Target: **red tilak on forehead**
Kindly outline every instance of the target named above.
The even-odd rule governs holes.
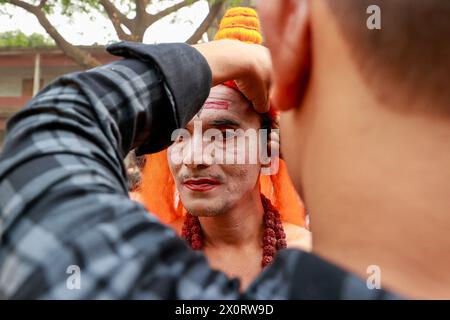
[[[230,102],[224,101],[206,101],[204,105],[204,109],[213,109],[228,110],[229,106],[230,106]]]

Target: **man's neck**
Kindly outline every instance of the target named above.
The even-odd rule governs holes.
[[[450,240],[448,233],[449,219],[432,215],[412,211],[401,213],[390,210],[384,212],[367,210],[360,212],[355,208],[351,208],[347,212],[339,216],[340,221],[333,219],[327,219],[326,224],[318,225],[312,223],[312,231],[314,235],[313,252],[360,276],[364,281],[369,278],[373,280],[379,275],[383,289],[392,290],[405,297],[425,299],[450,299],[450,277],[448,271],[450,267]],[[362,213],[372,218],[360,220]],[[339,230],[332,230],[334,225],[340,225]],[[380,274],[374,275],[375,269],[379,270]],[[395,213],[402,217],[394,217]],[[407,218],[410,213],[413,217]],[[358,220],[355,224],[350,222]],[[334,211],[331,215],[338,213]]]
[[[369,278],[368,268],[373,265],[379,267],[384,288],[393,290],[407,297],[418,298],[450,298],[450,235],[448,231],[450,226],[450,200],[449,196],[450,184],[450,154],[447,149],[450,133],[450,128],[442,124],[443,120],[432,121],[420,116],[409,115],[400,120],[390,121],[393,116],[385,116],[382,130],[372,129],[373,133],[366,133],[365,141],[377,141],[374,143],[362,144],[353,149],[358,151],[341,160],[334,159],[335,163],[342,161],[339,165],[340,169],[326,176],[329,182],[319,194],[315,194],[314,205],[312,209],[311,225],[314,236],[313,251],[356,273],[365,279]]]
[[[450,157],[449,148],[450,128],[447,116],[434,116],[427,111],[433,109],[429,103],[420,106],[421,100],[412,93],[408,99],[401,100],[400,89],[387,88],[386,92],[374,94],[377,80],[362,79],[360,69],[348,48],[341,49],[346,42],[341,35],[328,28],[320,29],[322,19],[316,19],[315,31],[317,44],[313,61],[310,89],[302,105],[305,120],[312,124],[321,116],[320,129],[325,130],[301,149],[303,162],[304,199],[311,213],[311,230],[313,234],[313,251],[365,279],[372,275],[371,271],[379,267],[382,288],[393,290],[406,297],[419,298],[450,298],[450,196]],[[334,58],[330,61],[328,49],[332,49]]]
[[[253,243],[262,239],[263,225],[263,218],[264,210],[262,205],[259,191],[255,191],[243,198],[239,204],[224,214],[213,217],[201,217],[199,218],[205,238],[205,245],[210,247],[233,246],[239,247]]]

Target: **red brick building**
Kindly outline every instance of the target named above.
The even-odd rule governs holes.
[[[49,47],[43,48],[0,48],[0,149],[4,139],[5,129],[7,119],[24,106],[31,98],[37,92],[56,78],[63,74],[81,70],[81,67],[77,65],[74,61],[66,57],[59,48]],[[116,58],[108,54],[102,46],[90,46],[86,47],[79,47],[89,52],[98,60],[102,63],[106,63],[115,60]]]

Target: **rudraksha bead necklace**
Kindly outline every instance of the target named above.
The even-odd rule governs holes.
[[[280,215],[278,211],[265,196],[261,194],[261,199],[264,210],[264,214],[263,218],[264,224],[262,266],[263,268],[272,262],[276,252],[287,247],[286,241],[286,237]],[[204,237],[199,218],[188,213],[183,224],[182,231],[182,238],[188,242],[192,249],[196,250],[200,250],[203,248],[204,242],[203,244]]]

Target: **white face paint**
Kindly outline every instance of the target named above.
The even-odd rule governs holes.
[[[243,96],[238,92],[225,86],[221,85],[211,89],[210,95],[201,112],[187,125],[185,133],[190,137],[175,142],[169,149],[168,156],[169,166],[173,176],[184,207],[193,215],[210,216],[220,215],[235,207],[252,192],[257,191],[261,165],[258,158],[255,162],[249,161],[252,154],[258,154],[258,144],[249,143],[243,148],[229,148],[225,146],[230,143],[234,144],[236,140],[234,134],[230,134],[230,129],[234,131],[238,130],[247,133],[253,131],[257,133],[261,126],[261,116],[253,110]],[[171,153],[183,153],[183,159],[179,162],[174,162]],[[223,161],[227,159],[244,159],[244,161]],[[210,136],[218,136],[218,139],[212,141]]]

